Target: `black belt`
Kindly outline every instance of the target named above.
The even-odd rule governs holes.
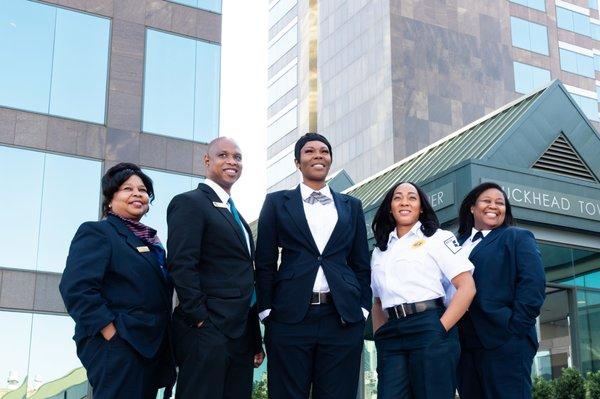
[[[403,318],[412,314],[419,313],[428,310],[442,308],[444,307],[443,298],[437,298],[435,299],[412,303],[398,305],[385,309],[388,314],[390,319],[398,319]]]
[[[331,303],[333,302],[332,296],[330,292],[313,292],[311,296],[310,303],[310,305],[317,305]]]

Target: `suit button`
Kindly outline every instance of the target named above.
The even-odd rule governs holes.
[[[317,260],[320,262],[321,260],[322,262],[322,256],[318,256]]]

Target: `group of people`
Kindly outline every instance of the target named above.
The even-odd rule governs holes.
[[[175,196],[167,209],[168,239],[165,248],[154,230],[140,222],[154,196],[152,181],[136,164],[121,163],[110,168],[102,178],[102,221],[82,223],[72,242],[60,288],[67,310],[76,322],[74,341],[96,398],[154,399],[162,386],[167,398],[177,380],[175,398],[250,399],[253,371],[268,355],[268,393],[273,399],[355,399],[358,387],[365,323],[371,315],[377,352],[378,398],[453,398],[457,389],[462,399],[531,398],[531,365],[538,346],[535,323],[544,299],[545,279],[541,259],[532,233],[514,226],[510,205],[502,188],[493,183],[481,183],[465,197],[460,208],[458,238],[442,228],[428,199],[420,187],[412,182],[397,182],[385,195],[372,223],[375,247],[370,256],[362,205],[358,199],[331,190],[325,182],[332,163],[332,147],[324,136],[308,132],[295,143],[294,157],[303,180],[296,188],[267,194],[259,219],[256,246],[250,229],[231,199],[231,189],[242,173],[242,153],[233,140],[222,137],[211,141],[204,159],[206,179],[197,189]],[[265,325],[264,351],[259,322]]]

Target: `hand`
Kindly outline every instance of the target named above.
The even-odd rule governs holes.
[[[197,324],[197,328],[199,328],[203,326],[204,322],[205,321],[201,321]]]
[[[442,317],[440,320],[440,322],[445,331],[448,332],[451,327],[447,327],[447,326],[444,322]]]
[[[116,328],[112,322],[100,330],[103,337],[106,341],[110,341],[113,338],[117,331]]]
[[[254,355],[254,361],[253,359],[254,368],[258,368],[263,363],[265,356],[264,352],[262,350],[261,352]]]

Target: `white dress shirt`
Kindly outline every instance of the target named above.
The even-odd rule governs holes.
[[[467,271],[472,272],[474,267],[470,261],[460,253],[461,248],[452,232],[439,229],[430,237],[426,237],[420,229],[421,223],[417,222],[410,231],[399,238],[395,229],[390,233],[387,250],[383,252],[376,247],[373,252],[371,261],[372,275],[372,287],[374,296],[380,298],[383,309],[402,304],[417,302],[445,297],[444,280],[450,281],[459,274]]]
[[[203,183],[204,183],[214,190],[217,195],[221,201],[221,202],[225,204],[231,213],[231,208],[229,203],[230,195],[220,186],[215,182],[207,178]],[[249,253],[251,252],[250,239],[247,230],[243,227],[243,232],[245,236],[247,248]],[[239,214],[239,209],[238,212]]]
[[[320,254],[322,254],[325,247],[330,238],[338,219],[338,213],[329,187],[325,186],[319,190],[314,190],[303,183],[300,183],[300,188],[304,211],[311,234],[316,244]],[[319,266],[313,288],[313,292],[330,292],[329,286],[321,266]],[[310,204],[305,201],[314,191],[318,191],[323,195],[331,199],[328,204],[324,205],[317,201],[312,204]]]
[[[475,235],[479,230],[472,228],[472,232],[469,238],[464,242],[462,246],[462,250],[463,256],[467,257],[467,259],[470,255],[472,251],[482,240],[483,239],[479,238],[473,242],[473,238]],[[481,230],[483,237],[486,237],[491,231],[492,230]]]

